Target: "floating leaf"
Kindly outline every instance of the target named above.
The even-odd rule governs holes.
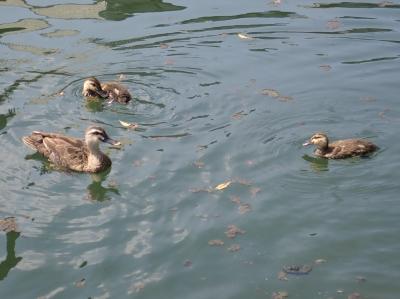
[[[210,240],[208,241],[208,245],[213,246],[223,246],[224,244],[224,242],[222,240],[218,239],[213,239],[215,240]]]
[[[195,167],[199,168],[203,168],[205,165],[205,163],[201,161],[196,161],[193,163]]]
[[[139,292],[145,288],[145,283],[141,281],[134,283],[133,288],[135,292]]]
[[[333,19],[334,20],[329,20],[327,23],[327,27],[332,30],[338,29],[340,27],[340,23],[339,20]]]
[[[264,95],[276,98],[280,96],[279,92],[277,90],[273,89],[263,89],[261,93]]]
[[[207,192],[208,193],[212,192],[212,189],[206,188],[191,188],[189,191],[193,193]]]
[[[366,282],[366,278],[362,276],[357,276],[356,279],[357,282],[360,283]]]
[[[75,281],[75,285],[77,288],[81,288],[85,286],[86,280],[87,279],[83,278],[82,279],[76,282]]]
[[[288,292],[284,291],[280,291],[278,292],[274,292],[272,295],[272,299],[284,299],[288,297]]]
[[[191,267],[192,265],[192,261],[188,260],[185,260],[184,265],[183,263],[184,267]]]
[[[243,230],[238,228],[237,226],[233,225],[229,225],[227,231],[225,233],[228,238],[234,238],[239,234],[243,234],[246,232]]]
[[[251,195],[254,197],[261,191],[261,188],[255,187],[251,187],[250,190]]]
[[[254,39],[248,35],[243,33],[239,33],[238,36],[240,39],[248,39],[246,40]]]
[[[360,293],[355,292],[353,293],[349,295],[348,295],[347,299],[361,299],[363,298]]]
[[[324,64],[319,66],[320,68],[321,69],[325,71],[329,71],[333,68],[331,66],[327,64]]]
[[[288,266],[283,266],[283,268],[282,270],[288,274],[299,275],[303,275],[308,274],[312,271],[312,267],[308,265],[290,265]]]
[[[247,203],[243,203],[245,204],[240,204],[238,208],[239,212],[239,214],[244,214],[251,211],[251,205]]]
[[[293,100],[294,99],[290,96],[279,96],[278,99],[280,101],[285,102]]]
[[[316,264],[320,264],[325,263],[328,261],[324,259],[318,259],[313,262]]]
[[[231,198],[230,198],[232,202],[239,205],[240,203],[241,205],[241,202],[240,197],[236,196],[231,196]]]
[[[18,232],[17,224],[16,222],[16,218],[14,217],[6,217],[8,218],[0,219],[0,230],[1,230],[8,233],[8,232],[15,231],[13,232]]]
[[[261,94],[274,98],[278,99],[279,100],[284,102],[289,101],[293,99],[291,96],[285,96],[280,94],[277,90],[273,89],[266,88],[261,91]]]
[[[165,60],[165,64],[168,65],[174,65],[175,64],[175,60],[170,58],[168,58]]]
[[[277,276],[278,276],[278,279],[281,280],[287,281],[288,280],[287,275],[288,274],[283,271],[280,271]]]
[[[240,245],[238,244],[233,244],[226,249],[231,252],[236,252],[240,250]]]
[[[232,118],[238,120],[242,118],[244,116],[249,115],[243,111],[241,111],[234,113],[232,116]]]
[[[215,189],[218,190],[222,190],[226,188],[232,183],[231,181],[227,181],[227,182],[222,183],[216,186]]]
[[[140,126],[136,123],[130,123],[119,120],[120,123],[123,127],[135,130],[136,129]]]

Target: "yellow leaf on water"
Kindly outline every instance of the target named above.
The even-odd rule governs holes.
[[[248,35],[243,33],[239,33],[238,36],[239,38],[244,39],[254,39]]]
[[[280,96],[280,94],[277,90],[273,89],[272,89],[266,88],[268,89],[263,89],[261,93],[264,95],[276,98]]]
[[[130,123],[119,120],[120,123],[123,127],[131,129],[135,129],[139,127],[140,126],[136,123]]]
[[[222,183],[216,186],[215,189],[218,190],[222,190],[228,187],[231,183],[231,181],[227,181],[227,182]]]

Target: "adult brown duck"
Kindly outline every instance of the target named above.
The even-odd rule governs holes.
[[[47,133],[38,131],[34,131],[31,135],[22,137],[22,140],[26,145],[44,155],[52,163],[59,168],[82,172],[96,173],[104,170],[111,166],[111,161],[109,157],[100,150],[99,143],[104,142],[114,145],[120,145],[120,143],[110,138],[107,134],[104,129],[98,126],[91,126],[86,129],[84,140],[66,136],[55,133]]]
[[[316,147],[314,153],[316,156],[331,159],[342,159],[352,157],[362,156],[366,156],[378,149],[376,145],[369,141],[362,139],[347,139],[330,142],[326,134],[320,132],[315,134],[302,146],[315,145]]]
[[[82,94],[86,97],[96,97],[98,96],[102,98],[109,99],[110,102],[116,102],[124,104],[128,103],[132,99],[131,95],[126,87],[121,84],[117,82],[110,82],[100,83],[100,81],[94,77],[90,77],[84,81]]]

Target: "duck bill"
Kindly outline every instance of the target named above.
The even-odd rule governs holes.
[[[121,142],[115,140],[110,138],[105,139],[103,142],[108,143],[115,146],[120,146],[121,144]]]
[[[302,144],[303,146],[307,146],[311,145],[311,142],[308,141]]]
[[[102,98],[107,98],[108,96],[108,92],[101,90],[96,90],[96,94]]]

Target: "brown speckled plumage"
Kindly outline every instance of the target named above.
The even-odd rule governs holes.
[[[316,133],[303,145],[305,146],[313,144],[316,146],[314,153],[316,156],[331,159],[342,159],[352,157],[362,156],[366,156],[378,149],[376,145],[369,141],[362,139],[350,139],[338,140],[333,142],[329,142],[327,135],[323,133]]]
[[[121,84],[117,82],[110,82],[100,83],[99,80],[94,77],[86,79],[83,86],[83,90],[82,94],[87,97],[94,97],[98,96],[109,99],[111,102],[116,101],[116,102],[126,104],[132,99],[131,95],[126,87]]]
[[[65,136],[60,134],[35,131],[30,135],[22,138],[23,142],[32,149],[37,151],[49,159],[49,161],[58,167],[80,172],[91,172],[93,173],[102,171],[111,166],[111,161],[108,156],[103,153],[99,148],[99,142],[107,142],[115,145],[119,143],[109,138],[105,131],[101,127],[91,126],[86,131],[85,140]]]

